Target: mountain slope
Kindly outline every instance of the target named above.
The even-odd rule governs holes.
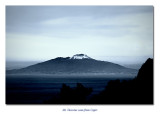
[[[120,65],[114,63],[103,61],[99,61],[91,58],[86,55],[82,54],[76,54],[78,55],[74,55],[72,58],[68,57],[64,58],[60,57],[53,59],[40,63],[24,68],[16,70],[13,70],[7,71],[7,74],[70,74],[75,73],[79,74],[84,73],[103,73],[107,74],[122,73],[136,73],[137,71],[133,69],[126,68]]]

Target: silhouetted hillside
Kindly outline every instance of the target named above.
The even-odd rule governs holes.
[[[100,94],[93,97],[90,102],[94,104],[153,104],[153,59],[148,59],[142,66],[140,69],[136,78],[132,80],[128,81],[124,81],[120,82],[120,80],[110,81],[106,87],[105,90],[100,93]]]
[[[137,77],[132,80],[122,80],[124,81],[117,80],[113,80],[109,82],[104,91],[97,95],[93,95],[93,96],[88,98],[87,96],[92,92],[92,90],[84,87],[82,84],[77,84],[77,87],[73,89],[63,84],[61,91],[57,96],[50,100],[45,102],[45,103],[56,104],[153,104],[153,59],[148,59],[142,66],[139,71]]]

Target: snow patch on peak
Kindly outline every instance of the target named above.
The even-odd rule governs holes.
[[[90,57],[84,54],[77,54],[75,55],[69,59],[92,59]]]

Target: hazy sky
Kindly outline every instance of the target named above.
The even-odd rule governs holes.
[[[31,61],[31,60],[35,61],[52,59],[56,57],[65,57],[80,53],[84,53],[93,58],[100,60],[123,62],[139,62],[144,60],[149,57],[153,57],[153,6],[6,6],[6,60],[25,61],[23,60]]]

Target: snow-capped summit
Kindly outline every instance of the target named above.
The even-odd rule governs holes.
[[[84,54],[77,54],[70,58],[71,59],[93,59],[88,56]]]

